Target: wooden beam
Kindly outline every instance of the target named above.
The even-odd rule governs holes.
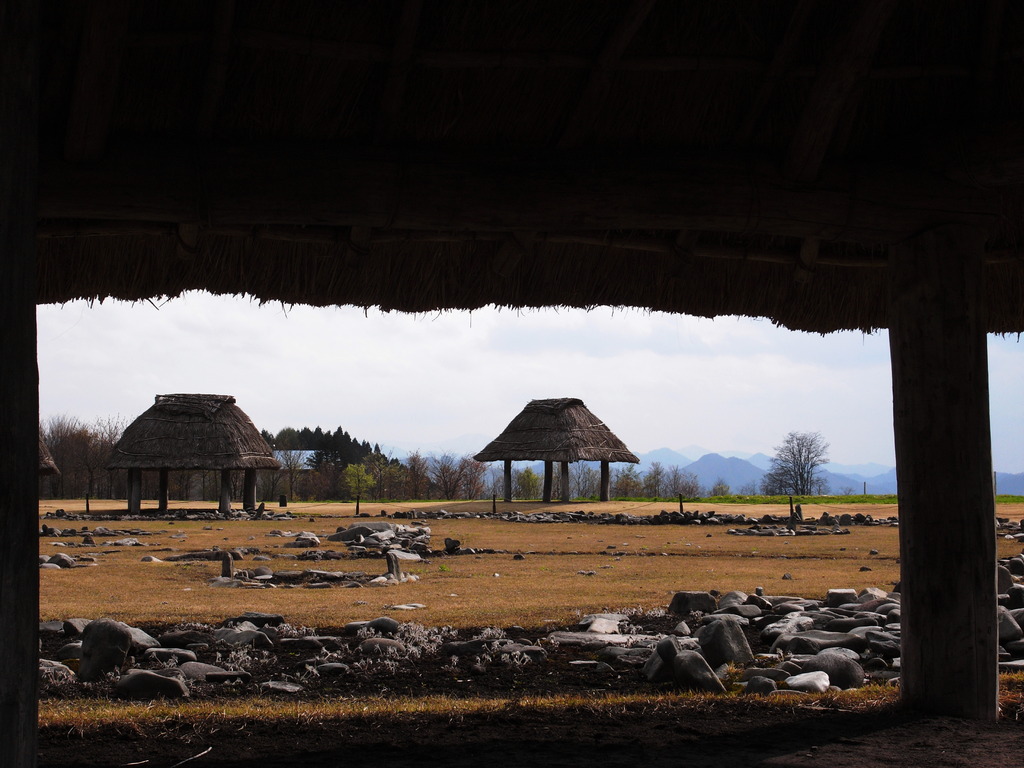
[[[809,182],[816,178],[850,94],[861,79],[867,76],[882,33],[897,4],[897,0],[864,0],[854,6],[856,15],[843,38],[834,47],[828,60],[824,62],[810,92],[791,140],[784,173],[794,180]]]
[[[400,132],[400,118],[402,106],[422,8],[422,0],[405,0],[399,17],[395,42],[391,57],[391,66],[386,83],[382,89],[376,134],[378,141],[386,142],[394,139]]]
[[[231,479],[231,469],[222,469],[220,472],[220,493],[218,511],[223,514],[229,514],[231,511],[231,500],[232,496]]]
[[[219,0],[214,7],[214,27],[211,35],[209,61],[207,68],[207,74],[202,91],[202,101],[199,108],[196,130],[199,137],[208,139],[213,133],[213,126],[223,94],[226,80],[231,43],[231,37],[235,11],[235,0]]]
[[[512,502],[512,461],[509,459],[505,459],[503,468],[504,496],[504,502]]]
[[[600,466],[600,493],[599,497],[600,501],[610,501],[610,465],[608,461],[601,461]]]
[[[891,248],[889,327],[892,368],[895,439],[899,492],[902,627],[901,698],[912,709],[949,716],[994,720],[998,712],[995,527],[989,418],[987,350],[982,261],[986,233],[964,227],[943,227]]]
[[[247,468],[243,470],[243,510],[249,511],[256,509],[257,475],[257,470],[253,468]]]
[[[633,0],[623,17],[606,40],[590,72],[588,80],[556,143],[562,147],[579,145],[592,129],[594,122],[608,91],[610,78],[628,46],[646,19],[657,0]]]
[[[169,469],[163,468],[159,470],[158,483],[158,511],[162,512],[166,512],[168,508]]]
[[[553,461],[545,461],[544,464],[543,490],[542,497],[542,501],[546,503],[550,503],[552,499],[553,471]]]
[[[85,166],[56,162],[44,163],[40,194],[41,218],[169,222],[194,221],[199,209],[209,227],[304,226],[354,226],[396,230],[525,231],[693,230],[819,238],[823,241],[892,244],[945,221],[990,227],[1001,211],[997,196],[985,190],[953,183],[924,171],[891,167],[826,168],[814,184],[795,183],[778,175],[770,165],[736,154],[673,155],[669,153],[618,155],[598,161],[565,153],[491,156],[469,152],[396,155],[385,149],[373,153],[364,147],[304,146],[211,147],[198,169],[193,148],[151,142],[142,147],[120,147],[102,164]]]
[[[127,511],[129,515],[136,515],[140,513],[141,509],[142,483],[142,469],[137,468],[129,468],[127,479]]]
[[[775,92],[794,61],[811,13],[817,4],[817,0],[799,0],[795,7],[783,38],[775,51],[771,62],[755,97],[748,108],[743,122],[736,136],[736,140],[739,145],[745,145],[750,142],[761,116],[773,97]]]
[[[992,112],[993,105],[995,72],[999,54],[1006,4],[1005,0],[988,0],[979,48],[979,53],[974,77],[975,109],[978,119],[984,120],[989,118]]]
[[[570,502],[570,486],[569,463],[568,461],[562,461],[560,464],[560,498],[562,502]]]
[[[35,235],[39,118],[40,1],[24,0],[5,4],[0,11],[0,250],[5,268],[0,285],[0,351],[6,368],[0,379],[0,430],[4,446],[0,472],[0,628],[0,721],[4,733],[0,741],[0,765],[11,768],[35,768],[37,752],[38,630],[39,613],[38,520],[38,372],[36,354],[36,248]]]
[[[72,162],[93,161],[103,155],[118,87],[123,43],[127,29],[131,0],[89,0],[79,51],[78,66],[65,135],[64,152],[65,158]]]

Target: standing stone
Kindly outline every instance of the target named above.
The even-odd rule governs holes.
[[[84,682],[93,682],[102,679],[104,675],[119,670],[124,663],[132,644],[132,633],[125,624],[108,619],[99,619],[88,623],[82,634],[82,654],[79,670],[79,678]]]
[[[681,616],[686,616],[695,612],[710,613],[718,609],[716,598],[708,592],[690,591],[681,591],[675,593],[669,606],[669,611]]]
[[[802,670],[805,673],[821,671],[828,675],[830,685],[843,689],[859,688],[864,684],[865,674],[863,667],[857,662],[841,653],[826,650],[814,656],[804,663]]]
[[[695,651],[687,651],[683,650],[674,657],[671,667],[674,681],[679,687],[689,690],[704,691],[714,693],[725,693],[725,687],[701,654]]]
[[[725,663],[746,663],[752,661],[754,657],[741,626],[737,623],[732,621],[713,621],[701,627],[695,635],[701,646],[701,652],[710,666],[715,667]]]

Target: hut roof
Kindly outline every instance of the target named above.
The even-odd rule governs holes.
[[[273,457],[271,449],[248,417],[236,404],[234,396],[202,394],[156,395],[154,404],[126,428],[113,453],[108,468],[175,469],[279,469],[281,464]]]
[[[477,461],[515,460],[639,462],[639,458],[631,452],[621,440],[577,398],[532,400],[509,424],[503,432],[474,457]]]
[[[102,3],[55,0],[43,4],[40,95],[39,302],[114,297],[135,300],[199,289],[309,305],[351,305],[410,311],[482,307],[627,306],[704,316],[759,315],[789,328],[822,331],[887,327],[887,247],[946,223],[978,228],[986,239],[985,301],[989,331],[1024,332],[1024,5],[970,0],[711,2],[704,0],[451,0],[202,2],[148,0]]]
[[[60,474],[59,468],[56,465],[49,450],[44,441],[42,432],[40,429],[39,438],[39,475],[49,475]]]

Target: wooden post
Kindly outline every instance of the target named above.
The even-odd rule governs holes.
[[[128,496],[127,505],[129,514],[136,515],[140,513],[141,509],[142,483],[142,472],[140,468],[129,468],[128,473]]]
[[[600,486],[600,501],[606,502],[610,500],[610,466],[608,461],[601,461],[600,469],[601,473]]]
[[[254,510],[256,506],[257,474],[256,469],[252,468],[246,468],[243,473],[243,510]]]
[[[158,501],[158,510],[161,512],[166,512],[168,508],[168,477],[169,473],[166,468],[161,468],[159,472]]]
[[[497,506],[496,502],[497,496],[496,494],[492,494],[492,514],[496,514],[497,512]]]
[[[218,510],[220,513],[227,514],[231,512],[231,469],[221,469],[221,483],[220,498]]]
[[[512,502],[512,462],[509,458],[504,461],[504,502]]]
[[[569,461],[562,461],[560,468],[561,494],[561,502],[570,502],[570,488],[569,465]]]
[[[553,465],[553,461],[544,461],[544,467],[543,490],[543,502],[550,503],[552,499]]]
[[[5,267],[0,285],[0,352],[6,365],[0,380],[0,432],[4,437],[4,460],[0,465],[0,627],[0,721],[3,725],[3,737],[0,741],[0,764],[6,768],[31,768],[36,765],[37,744],[38,634],[39,605],[38,534],[38,372],[36,356],[36,262],[35,224],[37,219],[39,3],[34,0],[7,3],[0,15],[0,249]]]
[[[355,516],[359,517],[360,511],[360,497],[361,496],[357,495],[355,501]]]
[[[902,608],[901,696],[904,703],[917,710],[948,716],[994,720],[998,714],[997,639],[995,557],[995,511],[992,481],[985,312],[983,286],[984,233],[960,226],[947,226],[925,233],[890,250],[889,336],[892,365],[895,440],[898,483]]]
[[[678,496],[679,510],[679,514],[683,514],[684,510],[683,503],[683,495],[680,493]]]

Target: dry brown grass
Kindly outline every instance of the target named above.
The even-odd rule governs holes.
[[[220,574],[219,563],[141,563],[142,555],[166,556],[165,547],[181,551],[252,545],[276,557],[269,565],[276,569],[314,568],[384,572],[382,560],[347,560],[316,563],[279,559],[280,555],[299,552],[282,547],[286,540],[266,536],[272,529],[309,530],[322,535],[353,522],[353,504],[293,505],[289,509],[300,517],[290,522],[111,522],[109,527],[146,529],[160,534],[141,538],[148,546],[125,548],[99,546],[66,550],[75,555],[97,553],[98,567],[41,572],[41,613],[42,619],[108,616],[134,623],[216,622],[246,610],[279,612],[292,624],[326,627],[388,613],[391,605],[412,602],[427,604],[425,609],[396,615],[428,625],[485,626],[565,624],[582,612],[636,608],[647,610],[665,607],[676,590],[751,590],[762,585],[767,593],[820,597],[831,587],[891,587],[898,578],[898,533],[894,527],[853,528],[850,536],[772,537],[728,536],[725,527],[673,526],[606,526],[571,524],[525,524],[476,519],[429,521],[436,548],[448,537],[460,539],[466,547],[508,550],[506,554],[437,558],[411,568],[422,580],[388,588],[312,590],[304,589],[237,590],[208,588],[207,579]],[[655,514],[667,505],[613,502],[569,505],[574,509]],[[416,508],[490,509],[490,502],[433,502]],[[893,515],[894,506],[848,505],[880,517]],[[81,502],[45,502],[39,509],[81,510]],[[124,510],[124,502],[92,502],[92,510]],[[409,505],[363,505],[363,511],[410,509]],[[1018,542],[999,541],[1001,556],[1021,550]],[[752,514],[781,513],[784,509],[759,506],[745,509]],[[65,551],[42,538],[40,552]],[[533,511],[546,506],[514,504],[518,510]],[[169,537],[182,532],[189,536],[184,542]],[[512,559],[516,552],[528,553],[523,561]],[[805,515],[819,515],[821,510],[805,508]],[[722,512],[741,511],[735,507],[719,507]],[[849,507],[829,507],[833,514]]]

